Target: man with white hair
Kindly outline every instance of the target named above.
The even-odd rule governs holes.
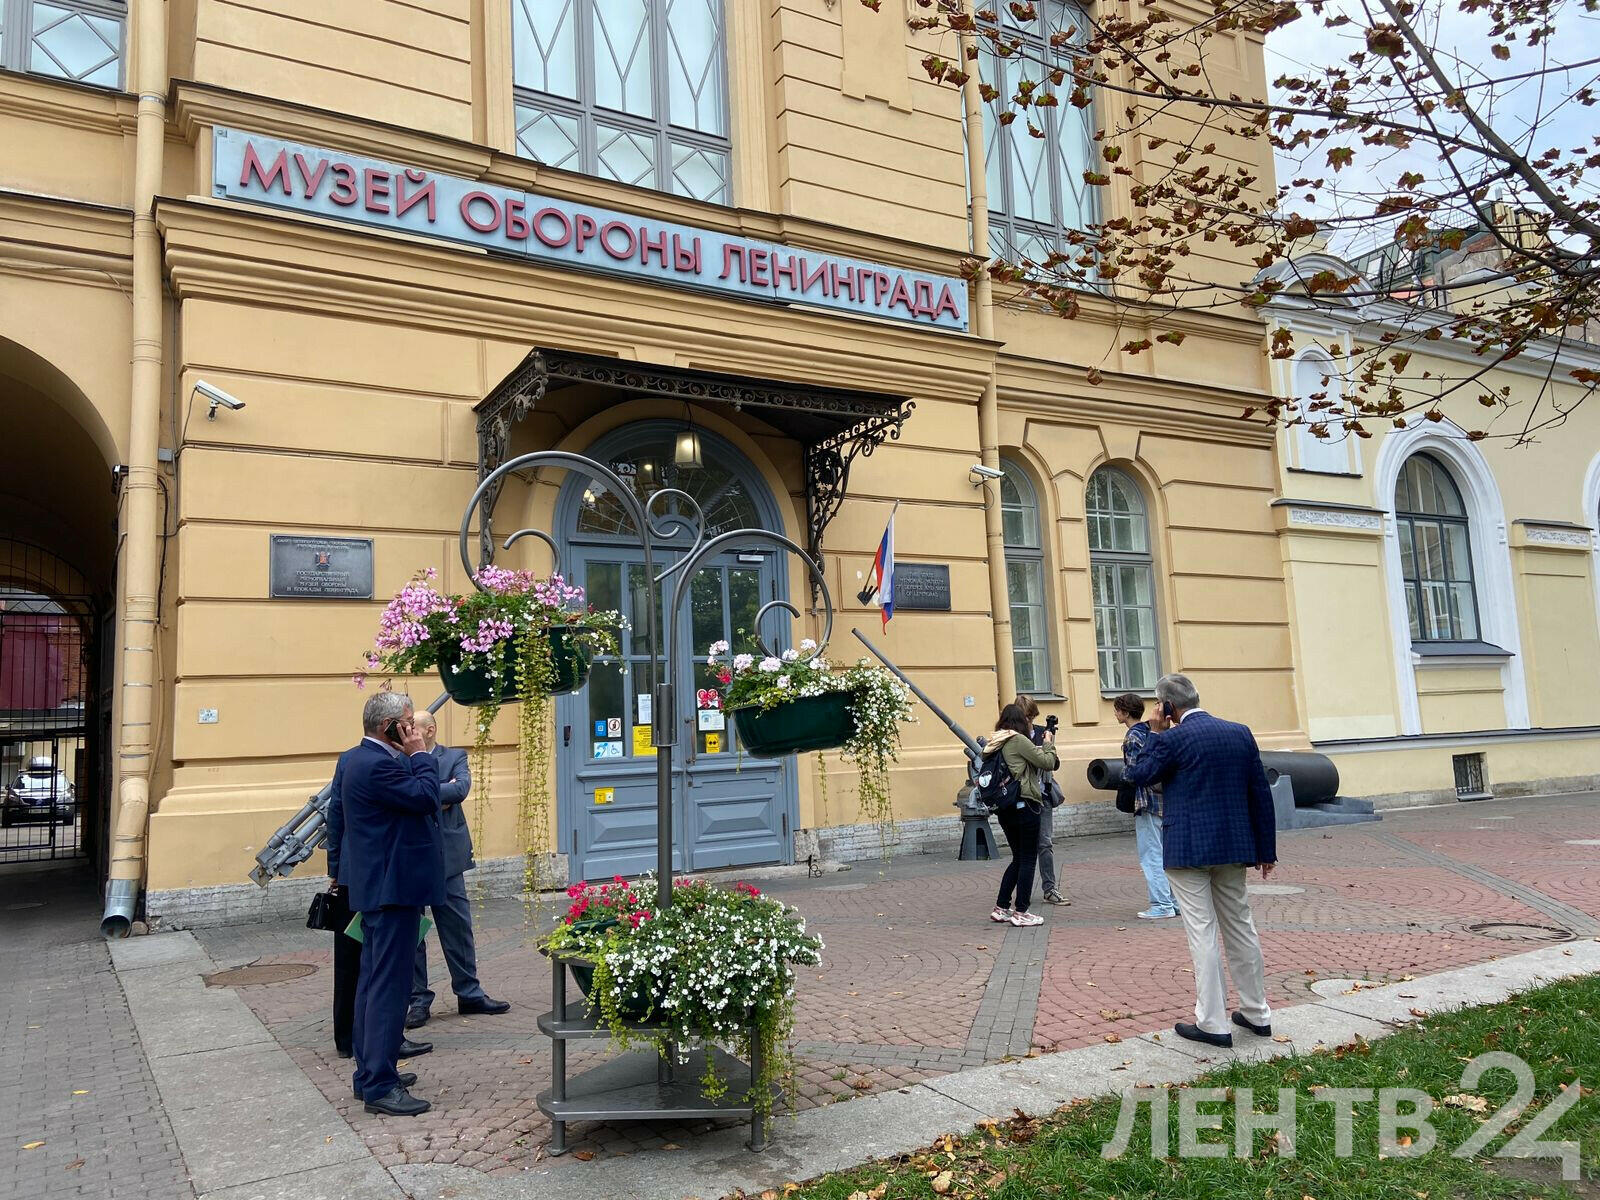
[[[1274,806],[1256,741],[1247,726],[1218,719],[1200,708],[1196,686],[1184,675],[1167,674],[1156,682],[1157,709],[1149,722],[1152,735],[1124,771],[1123,780],[1139,787],[1163,784],[1163,848],[1165,871],[1184,923],[1194,969],[1197,996],[1195,1024],[1177,1023],[1174,1031],[1186,1039],[1227,1048],[1233,1044],[1227,1014],[1227,990],[1218,943],[1220,933],[1241,1007],[1232,1013],[1232,1024],[1259,1036],[1271,1036],[1262,952],[1248,902],[1245,878],[1246,867],[1257,866],[1266,877],[1276,860]]]

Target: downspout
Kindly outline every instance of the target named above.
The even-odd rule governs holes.
[[[152,207],[161,185],[166,127],[167,29],[165,0],[135,0],[134,55],[137,77],[137,110],[132,238],[133,270],[130,424],[127,474],[124,484],[128,554],[119,617],[122,645],[117,807],[102,933],[107,938],[128,936],[145,867],[145,841],[152,762],[154,638],[158,617],[159,557],[157,455],[164,346],[161,247]]]
[[[989,229],[982,110],[976,39],[970,31],[959,33],[959,47],[967,77],[962,89],[965,112],[965,131],[972,255],[986,266],[990,259]],[[984,516],[998,696],[998,703],[1007,703],[1016,693],[1015,671],[1005,559],[1003,516],[998,496],[986,490],[997,483],[986,479],[980,484],[985,490]],[[979,403],[978,416],[981,464],[996,471],[1000,470],[997,380],[998,363],[992,364]],[[992,281],[986,269],[975,280],[976,334],[987,342],[994,338]],[[973,17],[971,0],[963,0],[967,17]]]

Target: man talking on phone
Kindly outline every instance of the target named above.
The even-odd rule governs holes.
[[[440,781],[436,763],[413,724],[413,708],[409,697],[386,691],[373,695],[363,707],[363,740],[341,759],[340,786],[344,827],[338,879],[348,887],[350,906],[360,914],[363,943],[354,1022],[355,1091],[369,1113],[415,1117],[432,1106],[407,1092],[416,1076],[399,1074],[398,1065],[423,907],[444,903],[444,855],[440,816]]]
[[[1148,719],[1152,735],[1124,770],[1123,781],[1139,787],[1163,784],[1163,851],[1165,872],[1184,922],[1195,975],[1197,995],[1195,1024],[1177,1023],[1175,1032],[1188,1040],[1227,1047],[1232,1045],[1219,935],[1241,1006],[1230,1016],[1233,1025],[1264,1038],[1271,1035],[1262,952],[1248,902],[1244,871],[1254,865],[1268,876],[1276,860],[1274,805],[1256,741],[1247,726],[1216,718],[1200,708],[1196,687],[1186,676],[1171,673],[1156,681],[1157,711]]]

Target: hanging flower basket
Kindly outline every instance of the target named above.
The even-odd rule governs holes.
[[[855,727],[852,709],[854,694],[850,692],[832,692],[816,696],[802,697],[765,709],[752,706],[733,709],[732,713],[742,746],[748,754],[767,757],[840,747],[850,739]]]
[[[438,670],[446,690],[456,702],[465,706],[480,706],[494,701],[513,702],[519,700],[517,667],[519,656],[516,642],[508,639],[498,646],[501,659],[498,679],[491,677],[482,655],[474,655],[470,661],[463,662],[464,656],[456,643],[441,644],[438,657]],[[549,695],[568,694],[583,686],[589,674],[593,650],[588,643],[574,640],[569,629],[557,626],[544,632],[550,644],[552,673],[548,688]]]

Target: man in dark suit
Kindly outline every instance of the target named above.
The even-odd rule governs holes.
[[[425,711],[415,714],[414,725],[438,767],[445,860],[444,903],[435,905],[431,912],[461,1014],[501,1014],[509,1011],[510,1004],[485,995],[476,973],[475,944],[464,873],[474,865],[471,835],[462,806],[473,784],[465,751],[437,745],[437,724],[432,713]],[[435,995],[428,985],[426,940],[418,942],[409,1005],[405,1025],[408,1031],[426,1024]]]
[[[1247,726],[1218,719],[1201,709],[1195,685],[1184,675],[1165,675],[1156,683],[1157,707],[1149,723],[1153,734],[1123,774],[1124,780],[1137,786],[1164,785],[1163,841],[1165,871],[1184,922],[1194,969],[1197,994],[1196,1024],[1178,1023],[1175,1032],[1187,1039],[1220,1046],[1232,1046],[1227,1016],[1227,991],[1217,937],[1225,944],[1229,970],[1240,999],[1240,1009],[1232,1013],[1233,1024],[1260,1036],[1271,1036],[1262,953],[1248,902],[1244,871],[1255,865],[1267,876],[1276,860],[1274,806],[1256,742]]]
[[[348,887],[351,907],[360,913],[364,937],[354,1025],[355,1089],[370,1113],[413,1116],[427,1111],[432,1105],[408,1093],[409,1082],[397,1070],[422,909],[443,902],[444,862],[437,766],[414,727],[411,701],[395,692],[379,692],[368,700],[363,711],[363,740],[345,755],[338,780],[343,825],[338,879]]]

